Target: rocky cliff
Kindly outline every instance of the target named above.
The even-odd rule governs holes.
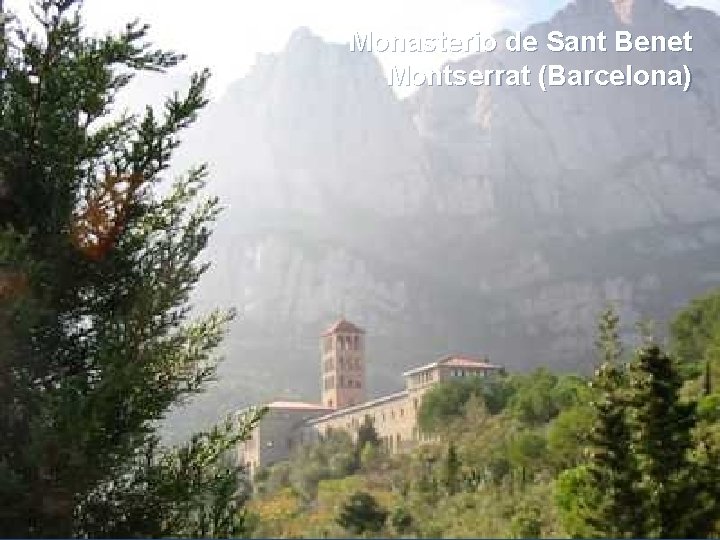
[[[197,294],[199,305],[236,305],[241,312],[230,337],[219,385],[195,407],[209,417],[254,400],[279,395],[313,397],[319,393],[317,337],[323,326],[342,313],[368,330],[370,387],[375,394],[397,387],[400,371],[448,352],[483,353],[515,370],[544,364],[561,369],[586,370],[590,364],[595,316],[607,301],[616,301],[628,325],[642,315],[662,320],[692,296],[720,282],[717,263],[720,252],[720,67],[720,18],[696,8],[677,9],[659,0],[576,0],[549,21],[526,29],[542,39],[550,29],[579,34],[628,28],[639,34],[693,34],[693,53],[509,53],[502,50],[468,57],[458,64],[465,69],[562,63],[577,68],[690,66],[695,80],[689,93],[667,88],[562,88],[544,94],[534,87],[424,87],[407,100],[399,100],[388,86],[376,57],[323,41],[305,29],[295,31],[283,52],[259,58],[253,70],[212,107],[184,145],[186,158],[208,159],[213,171],[212,189],[227,204],[210,253],[216,265]]]

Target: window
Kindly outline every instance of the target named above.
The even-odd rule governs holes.
[[[400,411],[400,417],[403,418],[404,416],[404,408],[401,408]]]
[[[416,411],[418,408],[418,400],[419,399],[415,398],[413,400],[413,406]]]
[[[359,345],[359,336],[355,335],[357,336],[354,336],[354,350],[359,350],[360,346]]]

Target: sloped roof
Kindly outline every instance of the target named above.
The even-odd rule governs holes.
[[[355,405],[335,410],[326,415],[315,418],[309,421],[310,424],[320,423],[320,422],[348,414],[354,413],[360,411],[393,401],[405,398],[408,394],[407,390],[403,390],[392,394],[377,398]]]
[[[300,410],[309,410],[322,411],[327,410],[329,411],[334,409],[318,404],[304,402],[294,401],[275,401],[268,404],[267,407],[271,409]]]
[[[492,369],[500,369],[500,366],[491,364],[484,359],[478,359],[456,356],[450,356],[439,362],[440,364],[455,367],[479,368]]]
[[[450,355],[451,356],[446,356],[436,361],[405,372],[402,376],[408,376],[435,368],[441,365],[453,367],[458,367],[470,369],[476,369],[499,370],[503,367],[489,363],[486,358],[485,359],[462,356]]]
[[[359,327],[343,318],[341,318],[332,325],[321,334],[323,337],[337,333],[354,333],[363,334],[366,332]]]

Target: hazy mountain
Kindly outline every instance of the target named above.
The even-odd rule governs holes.
[[[318,334],[341,313],[368,330],[370,389],[375,394],[396,388],[400,371],[448,352],[489,354],[494,361],[515,369],[546,365],[561,369],[585,370],[590,365],[595,317],[606,301],[617,301],[628,325],[641,315],[663,320],[690,297],[720,282],[717,260],[720,253],[720,71],[720,18],[696,8],[677,9],[659,0],[577,0],[549,21],[526,29],[542,42],[550,29],[577,34],[628,28],[636,34],[693,34],[693,53],[510,53],[500,50],[463,59],[461,68],[558,64],[579,68],[691,66],[695,82],[687,94],[675,88],[555,88],[544,95],[538,87],[425,87],[405,101],[397,100],[373,55],[351,52],[348,45],[328,44],[305,29],[295,31],[282,53],[260,57],[256,66],[210,109],[185,142],[183,161],[208,159],[213,169],[212,189],[227,204],[210,253],[215,265],[197,295],[199,306],[236,305],[242,312],[229,337],[220,383],[183,418],[209,418],[255,400],[281,395],[311,398],[319,394]]]

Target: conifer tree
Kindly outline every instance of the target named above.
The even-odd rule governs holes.
[[[461,463],[457,453],[456,445],[451,441],[448,445],[447,453],[443,462],[442,471],[442,482],[448,494],[452,495],[456,493],[460,482],[460,471]]]
[[[358,429],[356,442],[355,444],[357,453],[359,454],[367,444],[377,447],[380,447],[380,440],[372,418],[367,415]]]
[[[562,510],[579,509],[583,515],[566,515],[573,526],[586,534],[591,531],[600,536],[668,538],[707,537],[715,528],[720,512],[717,482],[720,472],[717,458],[717,446],[712,443],[712,433],[700,433],[694,437],[696,423],[695,402],[682,402],[678,394],[683,382],[673,362],[656,344],[648,342],[636,352],[627,369],[614,365],[605,364],[599,369],[594,382],[600,394],[595,402],[596,422],[591,437],[587,463],[562,477],[558,486],[578,490],[574,494],[558,493],[558,500],[569,501],[568,496],[573,495],[577,501]],[[584,481],[571,483],[574,474]]]
[[[367,533],[377,533],[382,530],[388,517],[388,511],[378,503],[378,501],[369,493],[362,491],[358,491],[349,496],[340,506],[336,522],[346,530],[355,535],[363,535]]]
[[[574,506],[582,511],[581,516],[569,516],[572,521],[584,522],[582,529],[585,533],[593,531],[602,536],[622,537],[629,536],[642,536],[642,530],[636,519],[635,513],[642,496],[638,489],[638,473],[634,455],[630,452],[631,434],[627,419],[627,398],[624,391],[627,381],[625,367],[619,363],[623,349],[618,334],[619,320],[611,306],[600,315],[596,345],[600,363],[592,383],[596,397],[592,404],[595,411],[595,421],[588,438],[587,463],[564,474],[564,478],[587,478],[587,482],[561,482],[581,491],[574,494],[558,494],[567,501],[569,495],[579,500]]]
[[[638,489],[638,473],[634,454],[630,452],[631,434],[626,415],[626,399],[623,392],[625,377],[622,367],[605,363],[597,371],[593,385],[599,393],[593,405],[596,410],[596,419],[589,438],[590,442],[588,453],[589,462],[586,470],[591,482],[589,497],[593,499],[595,506],[587,518],[588,525],[603,536],[622,537],[644,536],[636,515],[642,496]]]
[[[596,341],[596,346],[601,364],[617,364],[621,361],[623,349],[619,329],[620,319],[613,306],[609,304],[601,313],[598,325],[598,333]]]
[[[116,34],[97,38],[84,36],[79,0],[35,0],[33,30],[0,8],[0,412],[0,536],[163,536],[226,535],[242,533],[240,470],[223,459],[234,442],[244,436],[251,422],[232,423],[199,436],[182,448],[163,449],[155,432],[169,407],[200,391],[214,373],[216,347],[232,314],[219,312],[191,321],[188,295],[207,267],[196,260],[206,245],[219,201],[199,198],[207,174],[203,166],[193,169],[169,190],[158,188],[166,182],[168,165],[182,130],[190,126],[205,102],[206,71],[193,76],[187,92],[169,97],[161,114],[148,108],[141,117],[124,115],[112,120],[109,115],[115,97],[138,71],[162,71],[179,63],[182,55],[153,49],[146,43],[148,27],[133,22]]]
[[[670,358],[655,344],[649,344],[638,351],[629,368],[630,385],[628,390],[629,422],[633,437],[631,448],[636,459],[643,497],[638,515],[638,522],[643,521],[643,535],[664,538],[702,537],[707,535],[709,531],[698,530],[696,511],[694,498],[701,495],[696,484],[698,470],[695,463],[691,462],[692,430],[695,425],[694,403],[681,403],[678,393],[682,385],[682,381]]]

